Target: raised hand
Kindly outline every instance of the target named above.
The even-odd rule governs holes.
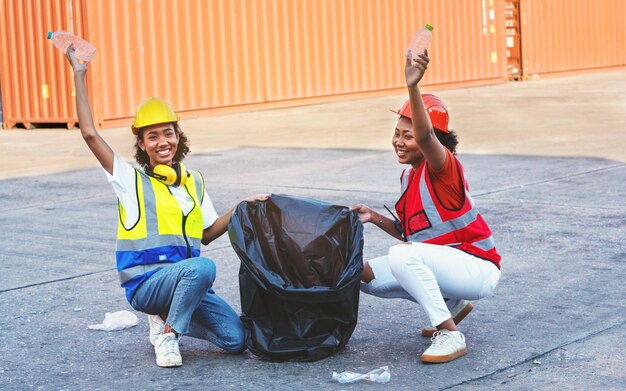
[[[406,82],[408,87],[415,87],[419,82],[422,78],[427,68],[429,62],[428,51],[425,51],[425,53],[419,55],[419,56],[412,59],[406,59],[405,68],[405,72]]]
[[[66,52],[66,57],[70,63],[73,70],[75,74],[83,74],[86,72],[87,68],[87,63],[81,63],[75,56],[75,48],[73,44],[72,45],[71,43]]]

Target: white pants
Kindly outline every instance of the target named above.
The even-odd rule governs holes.
[[[423,307],[433,327],[439,325],[451,317],[449,310],[459,299],[476,300],[492,294],[500,279],[500,270],[492,263],[451,247],[422,243],[409,242],[408,244],[399,244],[389,248],[389,255],[369,260],[375,278],[368,283],[361,283],[361,290],[365,293],[384,298],[403,298],[417,302]],[[449,299],[447,305],[443,298]]]

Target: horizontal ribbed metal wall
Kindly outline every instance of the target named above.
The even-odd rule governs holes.
[[[525,75],[568,71],[626,65],[626,0],[520,0],[523,70]]]

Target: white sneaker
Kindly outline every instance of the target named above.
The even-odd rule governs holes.
[[[466,354],[467,350],[464,335],[458,331],[451,332],[445,329],[435,332],[433,337],[431,338],[432,342],[431,346],[422,354],[421,359],[423,362],[434,363],[442,363],[451,361]]]
[[[148,321],[150,330],[149,331],[149,339],[152,345],[155,345],[156,340],[162,333],[164,329],[165,325],[165,321],[158,315],[152,315],[148,314]]]
[[[458,325],[473,309],[472,303],[466,300],[459,299],[453,307],[449,309],[450,313],[455,325]],[[425,337],[432,337],[437,330],[435,327],[427,327],[422,329],[421,335]]]
[[[179,349],[178,340],[174,333],[167,333],[159,335],[155,342],[156,364],[161,367],[176,367],[182,365],[182,358]]]

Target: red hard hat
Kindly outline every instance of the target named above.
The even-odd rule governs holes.
[[[447,107],[445,105],[437,96],[430,94],[422,94],[422,99],[427,112],[430,118],[431,123],[433,127],[447,133],[449,131],[448,127],[449,119]],[[408,99],[398,111],[391,110],[402,116],[412,119],[411,109],[409,100]]]

